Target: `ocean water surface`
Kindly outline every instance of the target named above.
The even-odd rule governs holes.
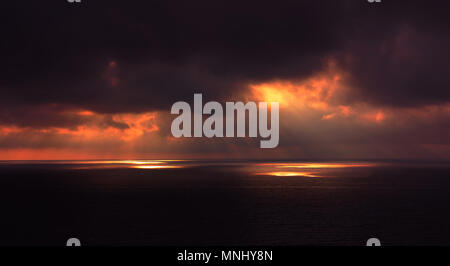
[[[195,246],[218,245],[316,245],[365,245],[365,241],[372,237],[379,238],[383,245],[450,245],[450,164],[444,163],[372,161],[229,161],[167,160],[101,160],[93,161],[0,161],[0,192],[3,205],[0,226],[0,245],[54,245],[63,246],[68,238],[75,237],[80,239],[83,245],[139,245],[158,246],[191,245]]]

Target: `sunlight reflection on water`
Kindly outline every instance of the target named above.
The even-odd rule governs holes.
[[[180,168],[184,168],[183,162],[187,162],[184,160],[107,160],[103,161],[74,161],[73,163],[77,165],[71,169],[100,169],[123,168],[148,169],[163,169]]]
[[[334,172],[338,169],[352,168],[369,167],[373,167],[376,165],[373,163],[332,163],[326,162],[328,163],[257,163],[252,166],[253,174],[258,175],[266,175],[282,177],[321,177],[330,176],[330,173]]]
[[[211,160],[173,160],[158,159],[154,160],[100,160],[60,161],[26,161],[2,162],[5,164],[16,164],[43,165],[59,165],[62,167],[72,169],[138,169],[145,170],[168,169],[200,167],[215,169],[219,171],[236,171],[251,175],[261,175],[283,177],[329,177],[338,175],[338,173],[345,171],[347,172],[357,168],[367,168],[379,166],[382,163],[352,162],[303,162],[267,161],[263,162],[259,161],[247,161],[219,160],[215,161]]]

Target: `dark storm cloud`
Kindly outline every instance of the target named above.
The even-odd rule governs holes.
[[[2,32],[0,75],[1,103],[3,107],[57,104],[68,105],[100,112],[122,112],[167,109],[177,100],[189,100],[194,92],[202,92],[212,99],[224,99],[240,90],[249,82],[261,82],[277,78],[286,79],[300,79],[321,70],[329,58],[335,58],[340,66],[351,73],[351,81],[359,93],[352,97],[380,105],[419,105],[447,102],[449,98],[449,20],[446,13],[448,5],[443,1],[384,1],[380,4],[370,4],[365,1],[239,1],[163,1],[159,2],[91,1],[87,0],[77,6],[63,1],[10,1],[2,5],[0,28]]]
[[[11,126],[15,126],[23,128],[29,127],[39,129],[44,129],[53,127],[60,128],[75,129],[79,126],[84,125],[94,125],[100,128],[106,128],[110,127],[118,129],[127,129],[129,125],[114,120],[111,114],[97,115],[83,115],[82,111],[71,108],[67,106],[58,105],[38,106],[29,106],[20,105],[16,106],[9,106],[0,108],[0,125]]]
[[[424,29],[409,23],[401,23],[392,27],[386,24],[385,31],[379,33],[370,31],[359,34],[357,40],[349,40],[341,56],[337,57],[342,64],[343,68],[350,72],[352,76],[352,86],[356,88],[354,97],[378,105],[388,105],[394,107],[417,106],[429,104],[438,104],[448,102],[450,98],[450,50],[450,39],[449,30],[441,31],[434,29]]]

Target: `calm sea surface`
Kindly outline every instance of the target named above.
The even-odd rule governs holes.
[[[0,245],[64,245],[69,237],[79,238],[83,245],[266,245],[364,245],[367,238],[378,237],[384,245],[450,245],[450,165],[442,163],[265,161],[190,161],[131,160],[127,161],[42,161],[0,162],[0,197],[2,203],[0,227]]]

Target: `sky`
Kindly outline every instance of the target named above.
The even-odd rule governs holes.
[[[448,1],[387,1],[369,3],[363,0],[267,1],[120,1],[82,0],[82,4],[63,1],[10,1],[3,3],[0,12],[0,94],[0,160],[60,159],[217,158],[344,159],[399,159],[450,160],[450,22]],[[202,93],[205,101],[275,101],[280,103],[280,143],[276,149],[259,149],[259,138],[174,138],[169,128],[176,115],[169,114],[172,104],[180,100],[193,104],[193,93]]]

